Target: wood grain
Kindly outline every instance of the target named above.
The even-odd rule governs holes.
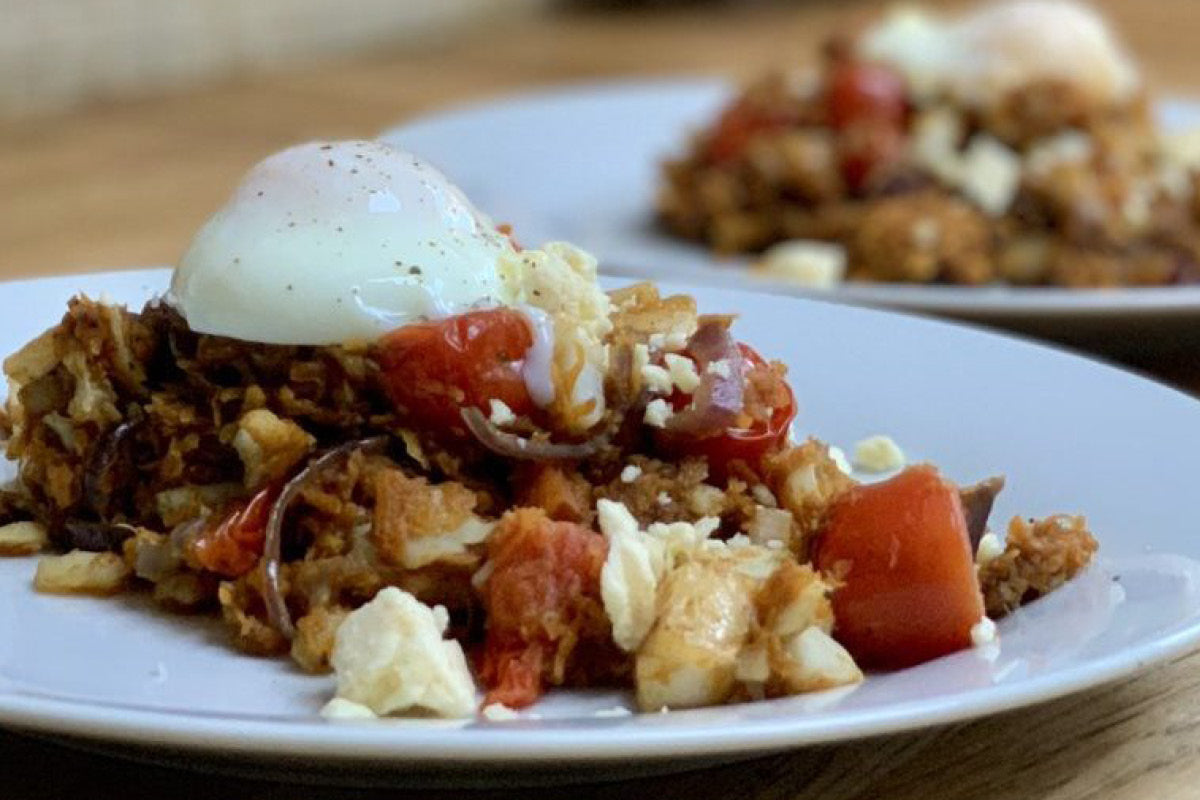
[[[0,127],[0,278],[171,263],[248,165],[277,148],[311,137],[368,136],[405,117],[444,105],[520,89],[580,79],[647,74],[714,72],[745,78],[775,63],[809,60],[819,39],[877,4],[847,2],[832,4],[706,6],[704,10],[606,15],[565,11],[531,21],[513,21],[422,52],[384,52],[373,57],[241,81],[154,100],[100,107],[67,116]],[[889,800],[1013,798],[1142,800],[1200,796],[1200,655],[1191,655],[1122,684],[965,725],[789,754],[687,774],[557,792],[552,796],[772,800],[885,798]],[[10,733],[0,733],[0,796],[7,798],[249,797],[254,798],[452,798],[461,793],[332,791],[221,776],[161,767],[139,766],[70,750]],[[1197,88],[1192,68],[1198,6],[1191,0],[1102,1],[1143,59],[1150,79],[1166,88]],[[1188,381],[1193,373],[1177,364],[1166,367],[1176,380]],[[478,798],[527,797],[531,793],[495,791]]]

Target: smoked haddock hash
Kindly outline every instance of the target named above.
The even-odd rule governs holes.
[[[1000,477],[961,487],[927,463],[904,467],[894,446],[868,447],[895,476],[862,484],[837,450],[815,438],[793,439],[800,403],[782,365],[736,337],[733,315],[699,313],[691,296],[663,296],[648,283],[604,292],[592,257],[565,243],[525,249],[478,211],[441,174],[410,154],[373,142],[315,142],[276,154],[254,168],[224,207],[200,231],[174,273],[170,292],[137,310],[75,296],[60,322],[3,362],[11,388],[0,426],[19,477],[0,494],[0,554],[41,556],[31,575],[38,591],[65,594],[149,593],[169,612],[221,615],[233,647],[262,656],[289,656],[303,670],[336,674],[337,693],[324,712],[339,717],[416,713],[460,717],[526,707],[554,689],[601,685],[629,689],[641,710],[674,709],[776,697],[857,683],[866,669],[897,669],[995,640],[993,620],[1054,589],[1085,567],[1097,546],[1082,517],[1014,518],[1005,542],[987,528]]]

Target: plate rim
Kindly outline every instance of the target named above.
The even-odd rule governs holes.
[[[609,720],[581,717],[530,726],[525,723],[470,723],[470,736],[440,735],[459,728],[431,728],[399,721],[364,725],[343,725],[319,719],[273,718],[145,708],[129,705],[28,694],[0,687],[0,724],[13,728],[140,745],[269,760],[305,756],[327,763],[417,764],[454,767],[485,764],[532,766],[565,759],[581,763],[613,762],[630,758],[645,761],[787,750],[922,729],[989,716],[1108,684],[1200,647],[1200,616],[1177,619],[1165,632],[1133,648],[1092,659],[1071,668],[1031,677],[997,691],[986,687],[948,696],[920,698],[893,703],[883,708],[851,710],[818,725],[807,723],[804,713],[742,721],[732,742],[711,735],[722,726],[656,727],[623,723],[638,716]],[[1038,342],[969,325],[879,309],[839,308],[839,313],[879,315],[933,330],[946,326],[971,336],[1005,340],[1008,346],[1033,349],[1050,358],[1064,357],[1089,362],[1089,366],[1141,384],[1145,389],[1197,401],[1177,389],[1105,363]],[[134,282],[144,281],[150,289],[166,286],[167,268],[135,269],[67,274],[0,282],[0,286],[78,281],[103,283],[113,278]],[[744,288],[717,290],[753,297],[764,293]],[[620,736],[597,736],[597,732],[616,726]],[[664,281],[673,288],[687,288],[684,283]],[[788,303],[822,302],[787,298]]]

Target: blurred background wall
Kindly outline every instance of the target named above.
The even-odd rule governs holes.
[[[66,110],[88,101],[133,97],[180,88],[214,78],[279,67],[385,46],[427,47],[463,28],[534,11],[549,4],[551,0],[0,0],[0,118],[15,119]]]

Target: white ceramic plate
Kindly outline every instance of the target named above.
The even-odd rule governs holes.
[[[848,284],[818,292],[745,272],[746,258],[716,258],[700,245],[668,236],[653,224],[653,201],[661,160],[682,149],[689,133],[712,119],[734,90],[719,80],[673,80],[579,85],[560,90],[516,96],[452,110],[410,122],[384,133],[382,139],[422,155],[444,170],[481,208],[514,226],[520,240],[534,244],[553,239],[568,240],[596,254],[609,274],[746,288],[971,319],[1129,356],[1141,350],[1200,346],[1194,323],[1200,322],[1200,286],[1088,291],[1045,288],[931,286],[891,284]],[[1163,125],[1174,131],[1200,125],[1200,102],[1176,98],[1159,104],[1158,115]]]
[[[464,781],[506,770],[524,780],[544,770],[569,770],[577,780],[591,768],[610,778],[666,760],[730,757],[918,728],[1026,705],[1113,680],[1191,648],[1200,636],[1200,542],[1200,494],[1181,487],[1200,448],[1200,404],[1177,392],[1108,367],[1039,346],[941,322],[792,298],[699,287],[693,291],[705,311],[742,311],[738,336],[788,363],[801,407],[797,432],[845,445],[873,432],[890,432],[914,458],[932,460],[961,482],[1006,472],[1010,486],[999,498],[995,521],[1017,514],[1086,511],[1102,543],[1102,560],[1071,585],[1001,622],[999,655],[967,651],[906,671],[871,676],[854,690],[721,708],[601,719],[592,712],[628,701],[619,693],[554,692],[536,708],[543,718],[512,723],[391,721],[331,725],[316,715],[331,690],[331,679],[300,674],[284,659],[256,659],[237,654],[223,643],[217,624],[159,614],[137,597],[104,600],[45,596],[32,592],[33,558],[0,561],[0,724],[97,742],[127,754],[146,747],[323,771],[354,779],[383,770],[415,777],[439,771]],[[0,285],[0,353],[7,354],[60,317],[67,297],[80,291],[137,305],[167,284],[166,270],[69,276]]]

